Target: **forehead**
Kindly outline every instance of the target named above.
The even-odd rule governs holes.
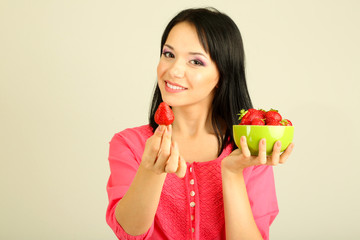
[[[186,22],[182,22],[177,24],[171,29],[167,38],[166,43],[174,47],[175,48],[188,48],[199,51],[200,49],[205,52],[201,43],[199,39],[198,34],[194,25],[190,23]]]

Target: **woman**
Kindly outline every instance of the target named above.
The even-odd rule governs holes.
[[[242,152],[236,148],[232,137],[232,125],[238,124],[237,114],[243,108],[247,109],[252,107],[246,84],[244,65],[244,54],[240,32],[233,21],[226,15],[214,9],[201,9],[186,9],[172,19],[164,31],[161,42],[161,56],[157,70],[157,84],[153,98],[148,125],[127,129],[114,135],[110,143],[109,159],[111,174],[107,188],[109,199],[109,205],[107,211],[107,222],[119,239],[268,239],[270,226],[278,212],[272,165],[285,162],[294,147],[292,143],[284,153],[280,154],[280,142],[275,144],[272,156],[265,156],[266,143],[264,139],[259,144],[260,151],[259,156],[250,156],[245,137],[241,139]],[[154,115],[158,105],[163,101],[171,106],[175,117],[173,124],[168,126],[158,126],[154,121]]]

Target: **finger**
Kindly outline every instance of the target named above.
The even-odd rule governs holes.
[[[242,154],[246,157],[250,157],[251,155],[250,151],[248,147],[246,138],[245,136],[241,136],[240,141],[241,150]]]
[[[274,165],[274,166],[278,165],[280,159],[281,147],[281,141],[276,141],[274,145],[273,150],[271,157],[271,159],[269,160],[271,160],[269,165]]]
[[[281,155],[280,158],[279,162],[282,164],[285,163],[293,150],[294,146],[294,143],[291,143]]]
[[[165,170],[165,165],[168,160],[170,154],[171,144],[171,138],[172,132],[171,125],[168,125],[162,137],[160,148],[157,159],[155,163],[155,168],[160,172],[164,172]]]
[[[166,126],[164,125],[159,125],[156,129],[153,136],[161,141],[161,139],[163,135],[165,130],[166,130]]]
[[[170,156],[166,164],[165,171],[165,172],[170,173],[175,173],[177,171],[179,164],[179,154],[178,147],[176,142],[173,142],[171,147],[171,151]]]
[[[266,139],[264,138],[260,140],[259,145],[259,152],[257,160],[258,160],[259,164],[265,164],[267,162],[266,151]]]
[[[163,125],[159,125],[156,129],[153,136],[150,137],[146,142],[146,147],[144,153],[146,156],[154,160],[154,163],[156,158],[157,158],[161,143],[163,134],[164,134],[166,128],[167,127]]]
[[[186,173],[187,167],[185,160],[180,156],[179,159],[179,164],[178,168],[176,172],[176,174],[179,178],[183,178],[184,177]]]

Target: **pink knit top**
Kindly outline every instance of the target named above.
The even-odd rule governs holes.
[[[147,232],[141,235],[133,236],[126,233],[118,223],[114,214],[116,205],[128,189],[140,164],[146,141],[152,134],[152,128],[149,125],[128,129],[114,135],[110,142],[109,161],[111,174],[107,186],[109,202],[106,214],[107,223],[111,227],[118,239],[141,240],[163,240],[167,239],[176,240],[194,239],[199,240],[216,240],[225,239],[225,228],[221,170],[221,160],[232,152],[232,148],[229,144],[217,159],[206,162],[187,163],[187,172],[183,179],[179,178],[174,174],[167,174],[158,207],[153,224]],[[269,227],[278,213],[278,208],[275,190],[273,171],[271,166],[257,166],[244,169],[244,177],[253,214],[257,225],[264,239],[269,239]]]

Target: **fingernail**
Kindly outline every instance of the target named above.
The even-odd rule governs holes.
[[[164,134],[168,134],[169,131],[167,126],[164,126]]]
[[[266,139],[262,139],[262,145],[265,145],[266,143]]]
[[[279,140],[277,143],[277,147],[281,147],[281,142]]]
[[[171,125],[167,125],[167,132],[169,132],[170,134],[171,130]]]
[[[163,126],[161,125],[159,125],[156,130],[158,132],[162,132]]]

